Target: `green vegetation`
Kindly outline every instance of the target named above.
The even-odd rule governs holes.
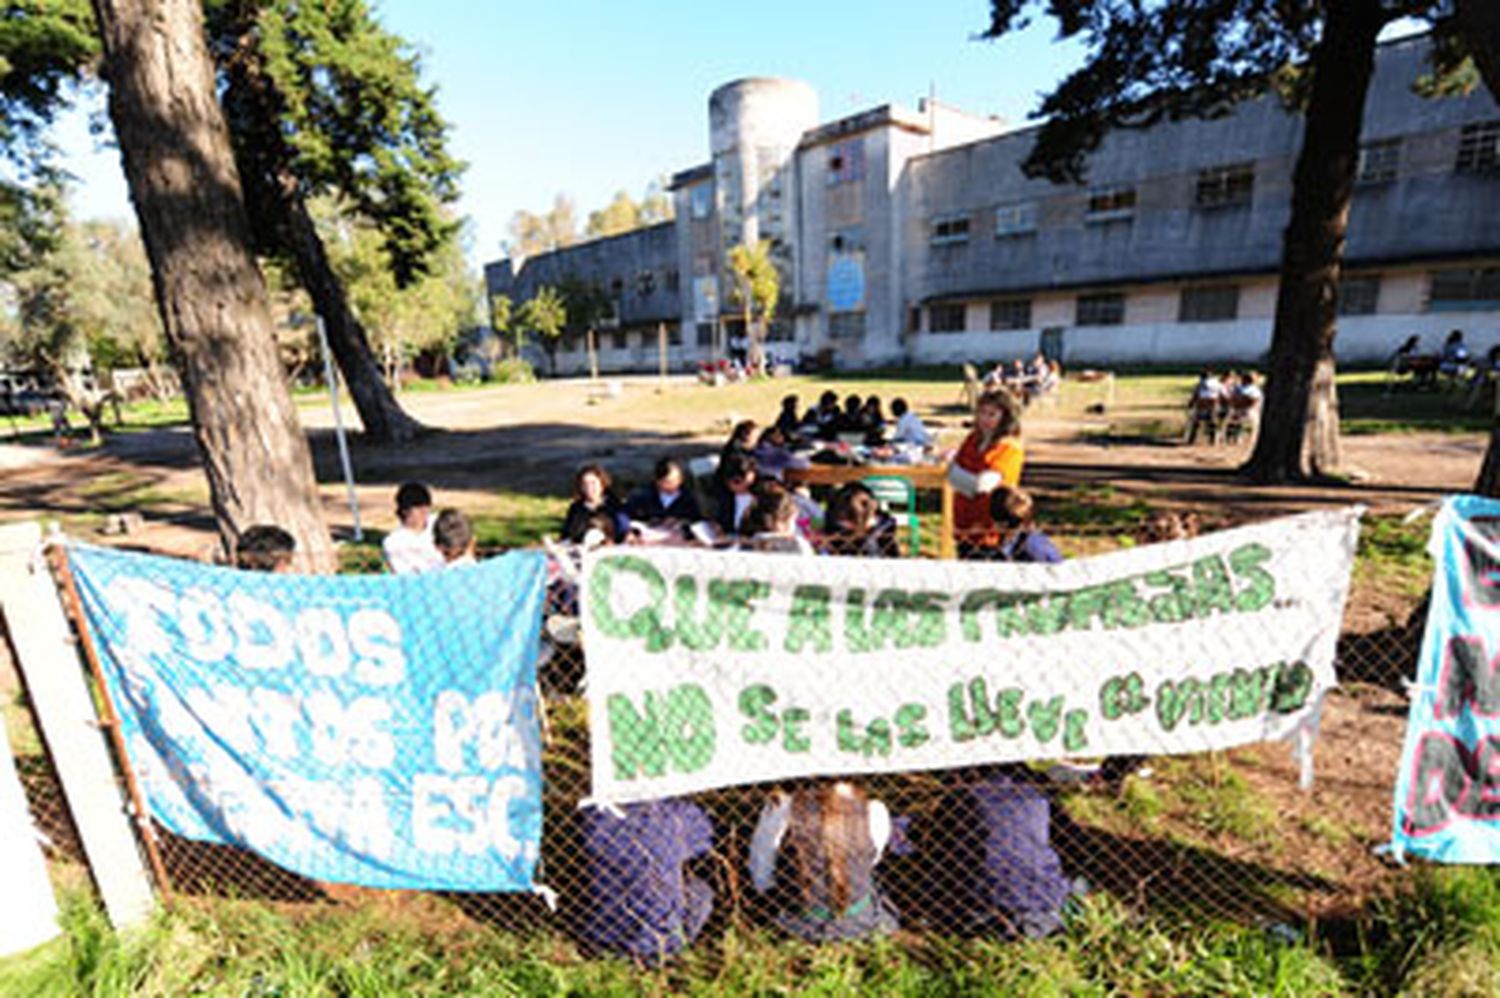
[[[320,907],[292,914],[250,901],[185,902],[144,930],[117,937],[84,893],[65,896],[66,937],[23,957],[0,961],[0,992],[38,996],[207,994],[262,995],[462,995],[638,994],[682,991],[701,994],[1054,994],[1063,992],[1153,994],[1338,994],[1349,987],[1337,964],[1308,945],[1285,942],[1261,929],[1216,924],[1191,926],[1140,918],[1106,896],[1094,896],[1079,905],[1066,932],[1050,940],[1011,942],[933,938],[919,948],[888,940],[817,947],[773,940],[755,929],[730,927],[720,939],[704,941],[679,962],[663,969],[645,969],[617,959],[583,959],[572,944],[551,934],[521,935],[488,930],[469,921],[453,904],[435,899],[402,917],[373,910]]]
[[[1044,940],[951,939],[885,940],[817,947],[774,939],[757,929],[733,925],[664,969],[641,968],[620,959],[586,958],[560,934],[500,932],[473,921],[452,900],[403,894],[401,906],[283,908],[248,900],[184,900],[145,929],[116,936],[82,886],[63,893],[65,937],[26,955],[0,960],[0,993],[29,996],[214,994],[233,995],[580,995],[685,992],[699,994],[1108,994],[1197,995],[1494,994],[1500,986],[1500,873],[1488,868],[1419,870],[1409,889],[1371,904],[1356,920],[1316,925],[1311,936],[1293,925],[1250,926],[1144,917],[1106,895],[1093,894],[1077,905],[1064,932]]]
[[[1414,598],[1424,595],[1431,581],[1432,565],[1425,548],[1431,529],[1431,520],[1423,516],[1409,523],[1401,516],[1366,516],[1362,521],[1354,573],[1354,585]]]

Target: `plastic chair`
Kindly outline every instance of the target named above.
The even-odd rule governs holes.
[[[878,502],[899,521],[904,518],[909,536],[908,550],[911,557],[920,554],[920,526],[916,508],[916,489],[909,480],[899,476],[875,475],[863,478],[862,482],[871,492]]]

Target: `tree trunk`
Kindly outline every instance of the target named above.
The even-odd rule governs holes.
[[[1328,3],[1323,36],[1313,55],[1313,85],[1305,117],[1302,145],[1295,168],[1290,222],[1286,227],[1264,410],[1255,449],[1243,471],[1253,480],[1265,484],[1312,478],[1337,472],[1341,466],[1334,354],[1338,290],[1357,161],[1363,110],[1373,69],[1376,39],[1387,18],[1377,0],[1346,0]]]
[[[151,269],[158,310],[181,374],[220,536],[228,552],[246,527],[262,523],[280,525],[297,539],[300,567],[328,572],[336,567],[335,551],[323,520],[310,453],[281,371],[263,280],[251,252],[239,181],[204,41],[201,4],[196,0],[93,0],[104,52],[103,76],[109,82],[109,108]]]
[[[1489,442],[1473,490],[1475,494],[1493,497],[1500,497],[1500,401],[1497,401]],[[1500,389],[1497,389],[1497,397],[1500,397]]]
[[[403,410],[382,375],[364,329],[351,311],[344,288],[328,258],[325,246],[308,209],[298,181],[287,166],[293,154],[277,128],[282,102],[264,68],[253,6],[245,8],[246,22],[238,26],[239,36],[233,55],[224,61],[227,86],[223,101],[232,118],[252,133],[239,141],[252,144],[240,161],[248,175],[259,175],[254,182],[246,176],[252,211],[265,211],[275,216],[265,228],[277,234],[276,242],[290,252],[300,285],[309,293],[316,311],[323,319],[328,343],[369,440],[378,443],[396,443],[411,440],[425,428]]]
[[[347,295],[329,260],[321,238],[302,198],[295,193],[296,179],[284,174],[277,182],[283,193],[279,199],[301,283],[313,300],[316,311],[322,317],[331,350],[369,440],[378,443],[397,443],[412,440],[426,428],[403,410],[380,371],[364,329],[348,306]]]

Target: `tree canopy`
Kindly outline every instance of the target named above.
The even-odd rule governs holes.
[[[1424,21],[1435,28],[1434,66],[1439,79],[1473,70],[1474,38],[1462,29],[1454,0],[1360,0],[1339,4],[1324,0],[1290,4],[1282,0],[1161,0],[1152,4],[1131,0],[992,0],[990,24],[982,35],[993,40],[1027,25],[1039,10],[1055,18],[1061,39],[1081,39],[1089,51],[1084,64],[1044,97],[1032,116],[1045,120],[1033,149],[1022,166],[1027,175],[1062,182],[1081,182],[1087,174],[1087,157],[1113,128],[1146,128],[1161,121],[1226,116],[1238,102],[1276,90],[1294,104],[1305,105],[1308,80],[1303,76],[1324,33],[1330,7],[1366,8],[1381,27],[1402,18]]]
[[[259,210],[280,196],[281,171],[290,171],[302,199],[335,195],[378,233],[396,283],[405,287],[426,273],[435,254],[455,235],[457,227],[443,206],[456,202],[463,165],[447,151],[447,126],[437,111],[434,88],[422,86],[420,61],[398,37],[383,30],[364,0],[334,0],[313,4],[282,0],[205,0],[207,23],[216,63],[230,84],[222,95],[260,251],[274,256],[287,253],[288,236],[277,227],[282,213]]]
[[[98,43],[93,33],[93,17],[87,0],[8,0],[0,14],[0,159],[10,168],[0,176],[0,276],[35,265],[55,247],[61,224],[61,199],[63,175],[55,164],[55,151],[46,132],[56,113],[67,103],[71,89],[85,68],[97,58]]]

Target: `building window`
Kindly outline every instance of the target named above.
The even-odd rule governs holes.
[[[853,226],[833,231],[829,239],[829,249],[835,253],[848,253],[861,251],[865,250],[864,232],[862,226]]]
[[[680,324],[675,322],[666,324],[667,340],[668,346],[682,346],[682,333]]]
[[[832,313],[828,315],[828,334],[831,339],[862,339],[865,334],[865,312],[859,312]]]
[[[611,345],[614,350],[624,350],[628,348],[628,332],[622,328],[617,328],[611,331]]]
[[[1252,200],[1254,184],[1254,167],[1252,162],[1213,167],[1199,171],[1196,187],[1195,203],[1200,207],[1207,208],[1248,205]]]
[[[700,183],[690,189],[690,209],[691,217],[695,219],[705,219],[711,216],[713,204],[713,186],[708,183]]]
[[[1376,314],[1380,288],[1380,277],[1376,275],[1362,275],[1360,276],[1345,276],[1341,279],[1338,298],[1338,314],[1348,316]]]
[[[715,327],[713,323],[703,322],[696,323],[696,342],[698,347],[711,348],[714,342],[714,331]]]
[[[1023,330],[1031,328],[1032,301],[1028,298],[1010,299],[992,302],[990,306],[990,329],[995,331],[1014,330]]]
[[[1090,193],[1086,215],[1086,222],[1101,222],[1124,219],[1128,219],[1133,216],[1136,203],[1136,189],[1132,186],[1117,186],[1097,189]]]
[[[624,285],[624,280],[620,277],[615,277],[610,280],[609,289],[610,295],[617,298],[623,293]]]
[[[795,331],[793,323],[778,319],[771,322],[766,329],[766,342],[792,342],[795,338]]]
[[[920,330],[921,326],[921,308],[913,306],[909,308],[908,313],[906,331],[914,333]]]
[[[1356,176],[1357,182],[1363,184],[1372,184],[1389,182],[1395,180],[1398,174],[1401,144],[1401,138],[1394,138],[1361,144],[1357,161]]]
[[[935,218],[932,224],[931,245],[948,245],[959,244],[967,242],[969,237],[969,218],[965,215],[952,215]]]
[[[827,166],[827,182],[829,186],[862,180],[865,175],[864,143],[862,138],[855,138],[834,144],[829,148]]]
[[[1432,274],[1429,310],[1434,312],[1449,311],[1500,310],[1500,267],[1437,271]]]
[[[966,328],[966,308],[963,304],[931,305],[928,314],[929,331],[933,333],[944,333],[963,332]]]
[[[997,238],[1034,233],[1037,229],[1038,211],[1037,203],[1032,201],[1003,205],[995,208],[995,229],[994,233]]]
[[[1189,287],[1182,289],[1179,305],[1178,322],[1202,322],[1229,321],[1237,318],[1239,294],[1238,285],[1226,284]]]
[[[1455,171],[1461,173],[1491,173],[1500,171],[1500,120],[1467,125],[1462,128],[1455,167]]]
[[[649,297],[654,293],[656,285],[655,274],[649,270],[643,270],[637,274],[636,283],[636,288],[637,292],[640,297]]]
[[[1076,326],[1110,326],[1123,324],[1125,312],[1125,294],[1115,292],[1079,295],[1077,300],[1075,322]]]
[[[666,292],[670,294],[679,294],[680,286],[679,272],[675,269],[670,269],[665,272],[664,279],[664,287]]]

